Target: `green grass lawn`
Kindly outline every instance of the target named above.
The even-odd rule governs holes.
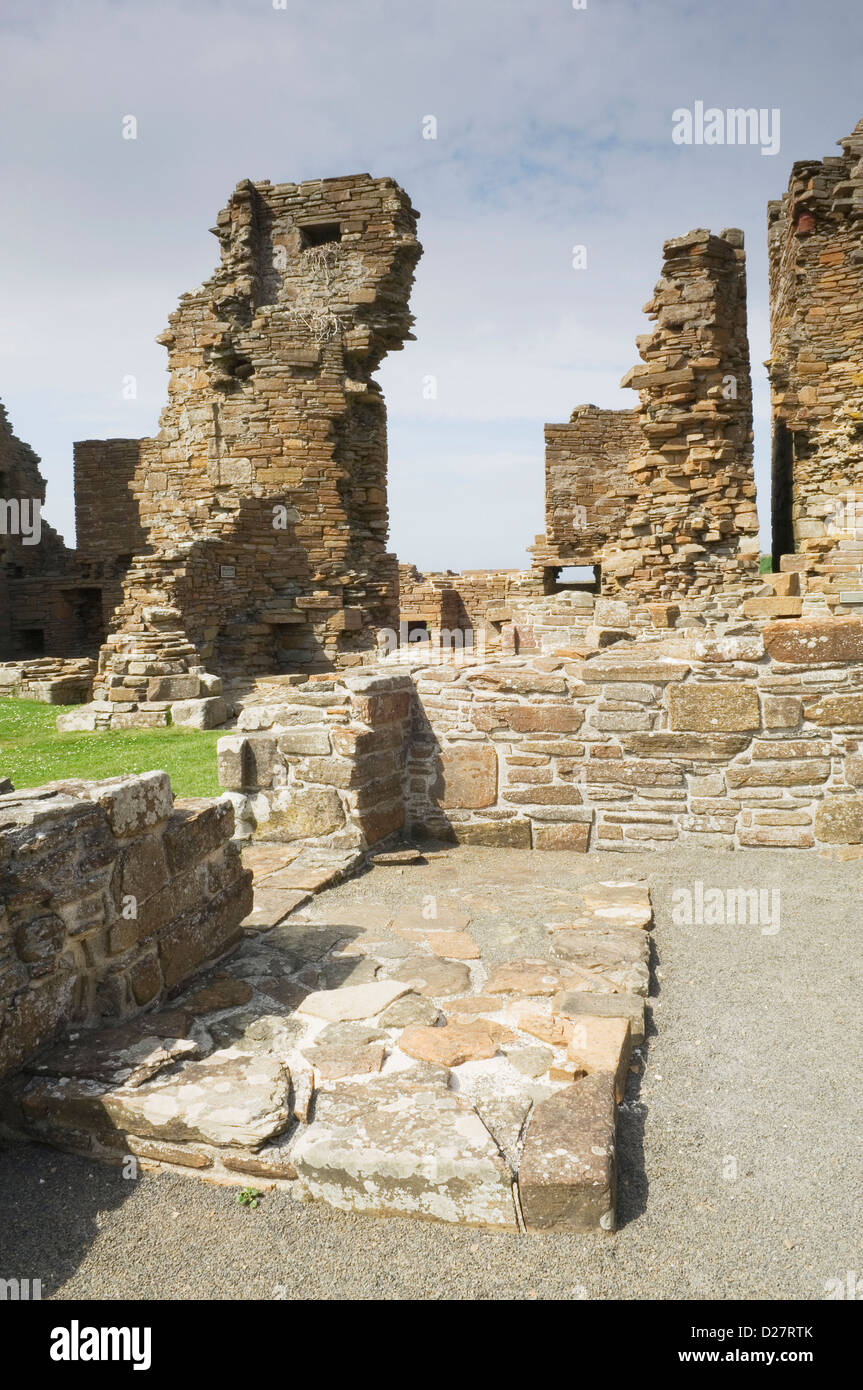
[[[177,728],[105,731],[100,733],[57,733],[56,716],[74,706],[51,706],[30,700],[2,698],[0,702],[0,776],[9,777],[17,790],[67,778],[100,779],[158,769],[168,771],[175,796],[220,796],[216,765],[216,744],[221,731],[195,731]]]

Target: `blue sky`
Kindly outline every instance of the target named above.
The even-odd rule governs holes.
[[[659,274],[661,241],[699,226],[744,228],[748,250],[750,334],[756,395],[757,476],[762,523],[768,519],[769,406],[763,361],[769,353],[765,204],[784,190],[793,160],[828,156],[862,115],[863,8],[857,0],[731,0],[719,5],[668,0],[544,0],[285,0],[176,0],[170,4],[3,0],[0,16],[0,118],[3,126],[0,330],[0,392],[16,432],[40,453],[49,486],[47,516],[72,541],[72,443],[74,439],[154,434],[166,390],[166,351],[154,343],[181,293],[208,278],[217,263],[217,245],[207,230],[240,178],[289,181],[363,171],[397,178],[421,212],[422,257],[413,298],[417,341],[387,359],[379,375],[389,404],[391,543],[402,559],[426,568],[520,566],[543,521],[543,424],[567,419],[576,403],[633,407],[637,395],[619,388],[620,377],[637,359],[634,337],[650,328],[641,310]],[[772,158],[755,147],[685,147],[671,141],[672,112],[699,99],[711,106],[781,109],[781,150]],[[122,139],[122,119],[132,113],[138,121],[138,140]],[[575,244],[587,246],[587,270],[571,267]],[[426,115],[437,117],[438,139],[421,138]],[[121,396],[125,376],[137,377],[137,400]],[[437,399],[423,399],[423,378],[437,377]]]

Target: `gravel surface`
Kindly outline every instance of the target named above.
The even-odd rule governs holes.
[[[863,1205],[861,1199],[860,1005],[863,964],[859,905],[863,865],[783,852],[672,851],[661,855],[533,855],[461,848],[424,866],[375,870],[317,900],[312,915],[322,921],[330,904],[417,900],[429,891],[465,906],[484,952],[506,956],[536,950],[544,938],[539,886],[563,892],[593,878],[647,878],[656,911],[653,1017],[642,1076],[633,1076],[620,1119],[621,1181],[618,1234],[609,1237],[517,1236],[408,1220],[355,1217],[269,1193],[255,1212],[236,1206],[236,1191],[160,1173],[126,1181],[119,1171],[33,1145],[0,1151],[0,1277],[42,1278],[44,1294],[59,1298],[260,1299],[824,1298],[825,1281],[863,1270]],[[671,894],[698,881],[708,887],[780,889],[781,925],[774,935],[757,925],[674,925]]]

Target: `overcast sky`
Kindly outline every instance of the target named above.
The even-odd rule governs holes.
[[[154,343],[181,293],[209,278],[219,258],[208,229],[239,179],[290,181],[361,172],[395,177],[420,211],[421,257],[413,299],[417,341],[386,360],[380,375],[389,407],[391,541],[401,558],[426,568],[524,566],[526,548],[543,528],[543,423],[566,420],[577,403],[631,408],[638,400],[618,380],[637,359],[634,338],[651,327],[641,311],[659,274],[661,242],[695,227],[742,226],[747,239],[760,517],[768,522],[769,408],[763,360],[768,354],[766,203],[785,189],[793,160],[830,155],[863,114],[861,0],[589,0],[578,10],[571,0],[280,0],[114,0],[0,0],[0,112],[2,116],[0,392],[16,432],[40,453],[49,487],[46,515],[72,542],[72,443],[75,439],[154,434],[166,391],[166,351]],[[718,107],[780,108],[782,148],[774,157],[749,146],[681,146],[672,141],[672,111],[699,102]],[[572,246],[587,247],[587,269],[572,268]],[[123,400],[123,378],[137,377],[137,400]],[[437,140],[423,139],[423,117],[437,118]],[[138,139],[122,139],[126,115],[136,116]],[[423,378],[437,377],[437,399],[423,399]]]

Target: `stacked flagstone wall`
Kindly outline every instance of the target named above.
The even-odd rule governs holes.
[[[640,391],[640,429],[643,443],[627,467],[638,498],[603,558],[603,593],[624,588],[628,596],[649,593],[661,598],[710,593],[750,576],[757,584],[759,547],[752,455],[752,401],[747,327],[745,257],[742,232],[730,228],[718,236],[699,229],[664,243],[662,275],[645,310],[656,322],[655,332],[637,339],[643,363],[631,369],[621,383]]]
[[[796,551],[809,588],[838,597],[842,591],[863,591],[863,490],[860,483],[863,447],[863,120],[841,143],[842,155],[794,163],[787,192],[768,206],[772,337],[770,367],[774,424],[773,476],[774,560]]]
[[[233,812],[228,802],[174,802],[167,773],[154,772],[102,782],[71,781],[0,796],[0,1076],[9,1072],[68,1026],[130,1016],[163,996],[205,960],[221,955],[241,936],[241,923],[252,907],[251,879],[232,840]]]
[[[0,663],[0,695],[29,699],[48,704],[74,704],[90,700],[96,665],[95,660],[87,658],[72,658],[46,657],[25,661]]]
[[[731,849],[753,846],[804,849],[863,845],[863,627],[858,618],[812,618],[652,632],[592,652],[509,659],[485,665],[436,664],[404,674],[334,679],[327,690],[298,686],[281,714],[250,705],[239,718],[248,727],[260,719],[271,728],[231,736],[220,742],[220,777],[235,799],[242,834],[360,848],[399,830],[469,843],[540,849],[661,849],[677,841]]]
[[[369,846],[405,828],[404,780],[413,704],[413,686],[408,674],[312,677],[307,683],[286,685],[279,691],[279,703],[250,704],[239,713],[236,732],[218,741],[219,778],[235,805],[238,833],[279,842],[301,841],[342,850]]]
[[[532,550],[534,566],[542,571],[567,566],[590,566],[600,562],[607,544],[616,537],[639,493],[626,467],[642,443],[638,414],[633,410],[607,410],[588,404],[575,407],[568,423],[545,425],[545,483],[546,533],[538,538]]]
[[[222,264],[208,283],[183,297],[160,341],[168,348],[171,380],[158,438],[142,441],[133,490],[147,543],[127,571],[122,602],[101,655],[97,696],[129,706],[152,701],[151,678],[209,671],[253,676],[295,669],[357,664],[374,645],[377,628],[398,626],[397,558],[387,551],[386,420],[383,396],[373,375],[387,352],[401,348],[413,323],[407,304],[417,259],[416,212],[395,181],[360,175],[295,184],[242,181],[216,221]]]

